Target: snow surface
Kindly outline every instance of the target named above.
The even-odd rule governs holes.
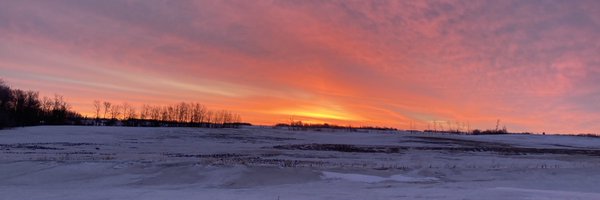
[[[439,180],[434,177],[421,177],[423,178],[410,177],[402,175],[393,175],[389,177],[383,177],[371,175],[356,174],[340,173],[333,172],[323,171],[323,175],[322,178],[327,179],[339,179],[351,181],[370,183],[375,183],[387,181],[408,182],[429,182]]]
[[[0,199],[243,199],[510,199],[600,199],[600,139],[568,136],[510,135],[476,136],[374,131],[348,132],[327,130],[319,131],[294,131],[264,127],[246,127],[238,129],[162,128],[59,126],[38,126],[0,131]]]

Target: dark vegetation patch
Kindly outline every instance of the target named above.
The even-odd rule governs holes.
[[[337,144],[298,144],[294,145],[280,145],[272,147],[276,149],[295,150],[304,150],[327,151],[350,152],[367,153],[399,153],[409,149],[409,147],[393,146],[386,146],[364,145]]]
[[[354,132],[367,130],[384,131],[398,131],[398,129],[390,127],[368,126],[345,126],[325,123],[321,124],[317,124],[305,123],[301,121],[294,121],[293,118],[289,124],[283,123],[279,123],[274,126],[276,128],[288,128],[289,130],[300,131],[330,131],[341,130],[349,132]]]
[[[492,146],[488,147],[484,146],[444,147],[419,147],[397,146],[373,145],[359,145],[337,144],[297,144],[295,145],[282,145],[274,146],[275,149],[294,150],[330,151],[360,153],[399,153],[410,150],[431,151],[436,151],[457,153],[464,152],[491,152],[506,155],[516,155],[539,154],[555,154],[578,155],[583,155],[600,156],[600,150],[584,149],[562,149],[540,148],[525,148],[505,146],[507,147]]]
[[[223,158],[242,157],[246,157],[250,155],[246,154],[239,154],[233,153],[213,154],[191,154],[173,153],[165,153],[167,154],[163,154],[163,155],[171,157],[186,157],[205,158]]]
[[[43,152],[27,151],[7,151],[1,153],[10,154],[36,154],[59,155],[72,155],[70,154],[77,155],[87,155],[96,154],[95,152],[81,151],[62,152],[47,152],[41,151]],[[99,154],[102,155],[104,154]]]
[[[234,153],[214,154],[184,154],[176,153],[174,154],[163,154],[170,157],[182,157],[187,158],[191,157],[196,158],[200,158],[203,162],[214,165],[234,165],[265,166],[294,167],[307,166],[321,166],[326,163],[322,161],[292,160],[284,159],[278,159],[264,158],[267,157],[271,157],[279,154],[264,154],[260,155],[238,154]]]
[[[577,134],[574,136],[589,137],[596,138],[600,138],[600,134],[588,133],[584,133],[586,134]]]
[[[56,143],[41,143],[44,144],[52,144],[64,146],[79,146],[96,145],[101,145],[97,143],[79,143],[63,142],[58,142]]]
[[[456,145],[472,147],[512,147],[512,145],[503,143],[493,142],[477,141],[454,138],[434,137],[420,136],[412,136],[412,138],[419,139],[411,142],[428,143],[433,144],[452,145]]]
[[[38,150],[64,150],[64,148],[60,148],[43,146],[38,144],[0,144],[0,149],[6,150],[15,149],[19,149]]]
[[[62,96],[56,94],[54,98],[45,97],[40,99],[39,92],[33,91],[26,91],[9,87],[5,82],[0,79],[0,129],[4,128],[24,126],[29,126],[42,124],[55,125],[61,125],[74,124],[74,119],[82,118],[81,114],[69,110],[69,106],[64,100]]]
[[[208,139],[229,140],[233,140],[240,141],[246,143],[262,143],[270,141],[285,141],[296,140],[296,138],[285,137],[265,136],[256,135],[242,134],[220,133],[208,133],[210,134],[195,136],[197,138]]]
[[[64,150],[64,148],[56,147],[55,146],[71,147],[78,146],[98,145],[100,144],[92,143],[82,143],[60,142],[56,142],[54,143],[27,143],[5,144],[0,144],[0,149],[4,150],[17,149],[39,150]]]

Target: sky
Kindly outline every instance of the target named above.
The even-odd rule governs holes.
[[[214,109],[227,109],[241,114],[244,121],[256,124],[276,124],[294,119],[317,123],[388,126],[404,129],[431,129],[433,122],[448,127],[494,128],[498,119],[510,131],[523,131],[565,133],[600,132],[600,1],[591,0],[555,1],[550,0],[390,1],[347,0],[339,1],[307,0],[217,0],[188,1],[130,0],[51,0],[1,0],[0,5],[0,77],[13,87],[40,91],[41,95],[62,94],[75,111],[91,115],[95,99],[117,103],[166,105],[181,102],[198,102]]]

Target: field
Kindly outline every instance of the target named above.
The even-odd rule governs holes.
[[[328,130],[316,131],[293,131],[268,127],[246,127],[234,129],[171,128],[96,127],[73,126],[38,126],[0,131],[0,199],[228,199],[258,199],[262,200],[289,199],[554,199],[600,199],[600,138],[567,136],[515,135],[482,135],[474,136],[378,131],[349,132]]]

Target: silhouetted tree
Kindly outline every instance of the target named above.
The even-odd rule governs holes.
[[[161,116],[161,108],[158,106],[152,106],[150,109],[150,119],[154,120],[155,121],[159,121]]]
[[[130,103],[124,102],[121,107],[122,111],[123,118],[124,120],[133,119],[137,116],[136,115],[134,108],[129,104]]]
[[[125,113],[125,118],[128,120],[136,119],[137,117],[137,113],[135,107],[131,107],[129,108],[127,113]]]
[[[107,114],[110,112],[112,104],[109,102],[105,102],[107,101],[103,102],[104,108],[104,117],[102,118],[107,118]]]
[[[102,107],[101,106],[101,102],[98,100],[94,100],[93,104],[95,112],[96,112],[96,119],[99,119],[100,117],[99,115]]]
[[[42,108],[43,115],[50,115],[51,112],[54,104],[53,100],[50,98],[45,96],[45,97],[42,98],[41,106]]]
[[[68,111],[70,106],[68,104],[64,99],[64,97],[60,95],[55,95],[53,100],[51,113],[49,118],[48,116],[47,120],[47,124],[62,124],[66,123],[67,119],[68,118],[70,113]]]
[[[148,105],[144,104],[143,104],[140,111],[140,116],[138,117],[142,120],[147,120],[150,116],[150,107]]]
[[[6,85],[4,81],[0,79],[0,128],[5,127],[11,126],[13,122],[12,121],[10,110],[10,105],[12,98],[12,93],[10,87]]]
[[[126,102],[120,105],[116,105],[109,102],[104,102],[105,114],[113,120],[109,125],[115,125],[116,120],[123,120],[123,124],[127,126],[187,126],[200,127],[221,128],[236,127],[242,124],[240,115],[226,110],[220,110],[214,111],[207,109],[204,105],[197,103],[191,103],[183,102],[171,105],[161,106],[152,106],[143,104],[140,109],[140,113],[136,112],[137,108]],[[95,101],[93,107],[97,110],[99,102]]]
[[[119,105],[112,105],[110,111],[110,118],[114,120],[116,120],[120,118],[121,112],[121,106]]]
[[[213,111],[209,111],[211,110],[207,111],[205,119],[206,119],[205,122],[208,127],[211,127],[211,125],[213,122]]]

